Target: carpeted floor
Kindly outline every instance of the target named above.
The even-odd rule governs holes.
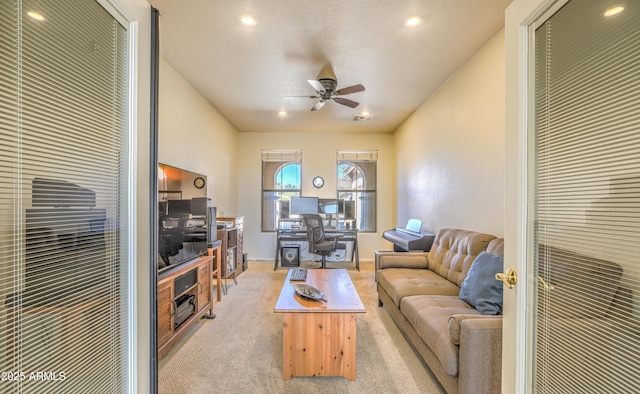
[[[357,330],[356,381],[350,381],[342,377],[295,377],[288,381],[282,381],[282,315],[272,312],[287,273],[286,269],[273,270],[273,262],[250,262],[248,271],[239,276],[237,285],[229,281],[228,293],[214,308],[217,318],[213,320],[201,320],[182,341],[175,345],[159,363],[159,392],[175,394],[184,393],[325,393],[335,392],[350,393],[439,393],[443,392],[411,348],[383,308],[378,308],[372,262],[361,262],[360,273],[348,263],[331,263],[332,268],[347,268],[367,312],[358,315]],[[303,265],[314,269],[318,264],[304,263]]]

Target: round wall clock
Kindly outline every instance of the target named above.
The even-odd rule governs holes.
[[[205,185],[205,181],[203,177],[196,177],[194,181],[194,186],[199,189],[202,189]]]
[[[318,176],[316,176],[313,180],[313,184],[316,188],[320,188],[323,187],[324,183],[324,179],[322,177]]]

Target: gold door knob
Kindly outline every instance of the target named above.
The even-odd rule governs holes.
[[[511,268],[505,273],[498,273],[494,276],[497,280],[501,280],[507,288],[512,289],[516,286],[517,282],[517,278],[516,271],[512,268]]]

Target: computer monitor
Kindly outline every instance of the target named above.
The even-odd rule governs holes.
[[[168,216],[188,216],[191,212],[191,199],[186,200],[168,200]]]
[[[291,197],[290,208],[290,214],[296,214],[300,215],[307,214],[318,214],[319,197],[297,197],[293,196],[295,197]]]
[[[194,197],[191,201],[191,214],[198,216],[207,216],[207,209],[211,204],[211,199],[206,197]]]
[[[355,206],[355,201],[344,201],[344,216],[345,220],[355,220],[356,207]]]
[[[284,201],[280,200],[279,203],[279,208],[278,212],[279,216],[279,219],[284,220],[289,219],[290,211],[290,202],[288,201]]]
[[[324,214],[337,214],[344,210],[341,207],[343,200],[331,199],[319,199],[319,213]]]

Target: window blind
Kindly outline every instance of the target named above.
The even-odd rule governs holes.
[[[302,150],[298,149],[274,149],[270,150],[264,149],[266,150],[261,150],[261,157],[262,161],[273,161],[288,162],[290,161],[301,162],[302,158]]]
[[[640,293],[640,134],[640,15],[637,3],[627,2],[624,11],[616,15],[604,16],[612,2],[573,0],[541,23],[535,33],[535,78],[534,195],[532,256],[536,281],[533,333],[533,392],[556,393],[606,393],[635,392],[640,385],[640,311],[637,298]]]
[[[127,29],[96,1],[63,2],[25,0],[0,2],[0,192],[2,196],[0,202],[0,290],[5,319],[0,322],[6,335],[2,348],[3,371],[11,371],[10,380],[2,382],[2,390],[9,387],[10,391],[63,393],[76,392],[125,392],[127,385],[127,336],[128,224],[130,220],[128,210],[128,60]]]
[[[377,161],[378,157],[378,153],[377,150],[338,150],[336,154],[337,154],[337,161]]]

